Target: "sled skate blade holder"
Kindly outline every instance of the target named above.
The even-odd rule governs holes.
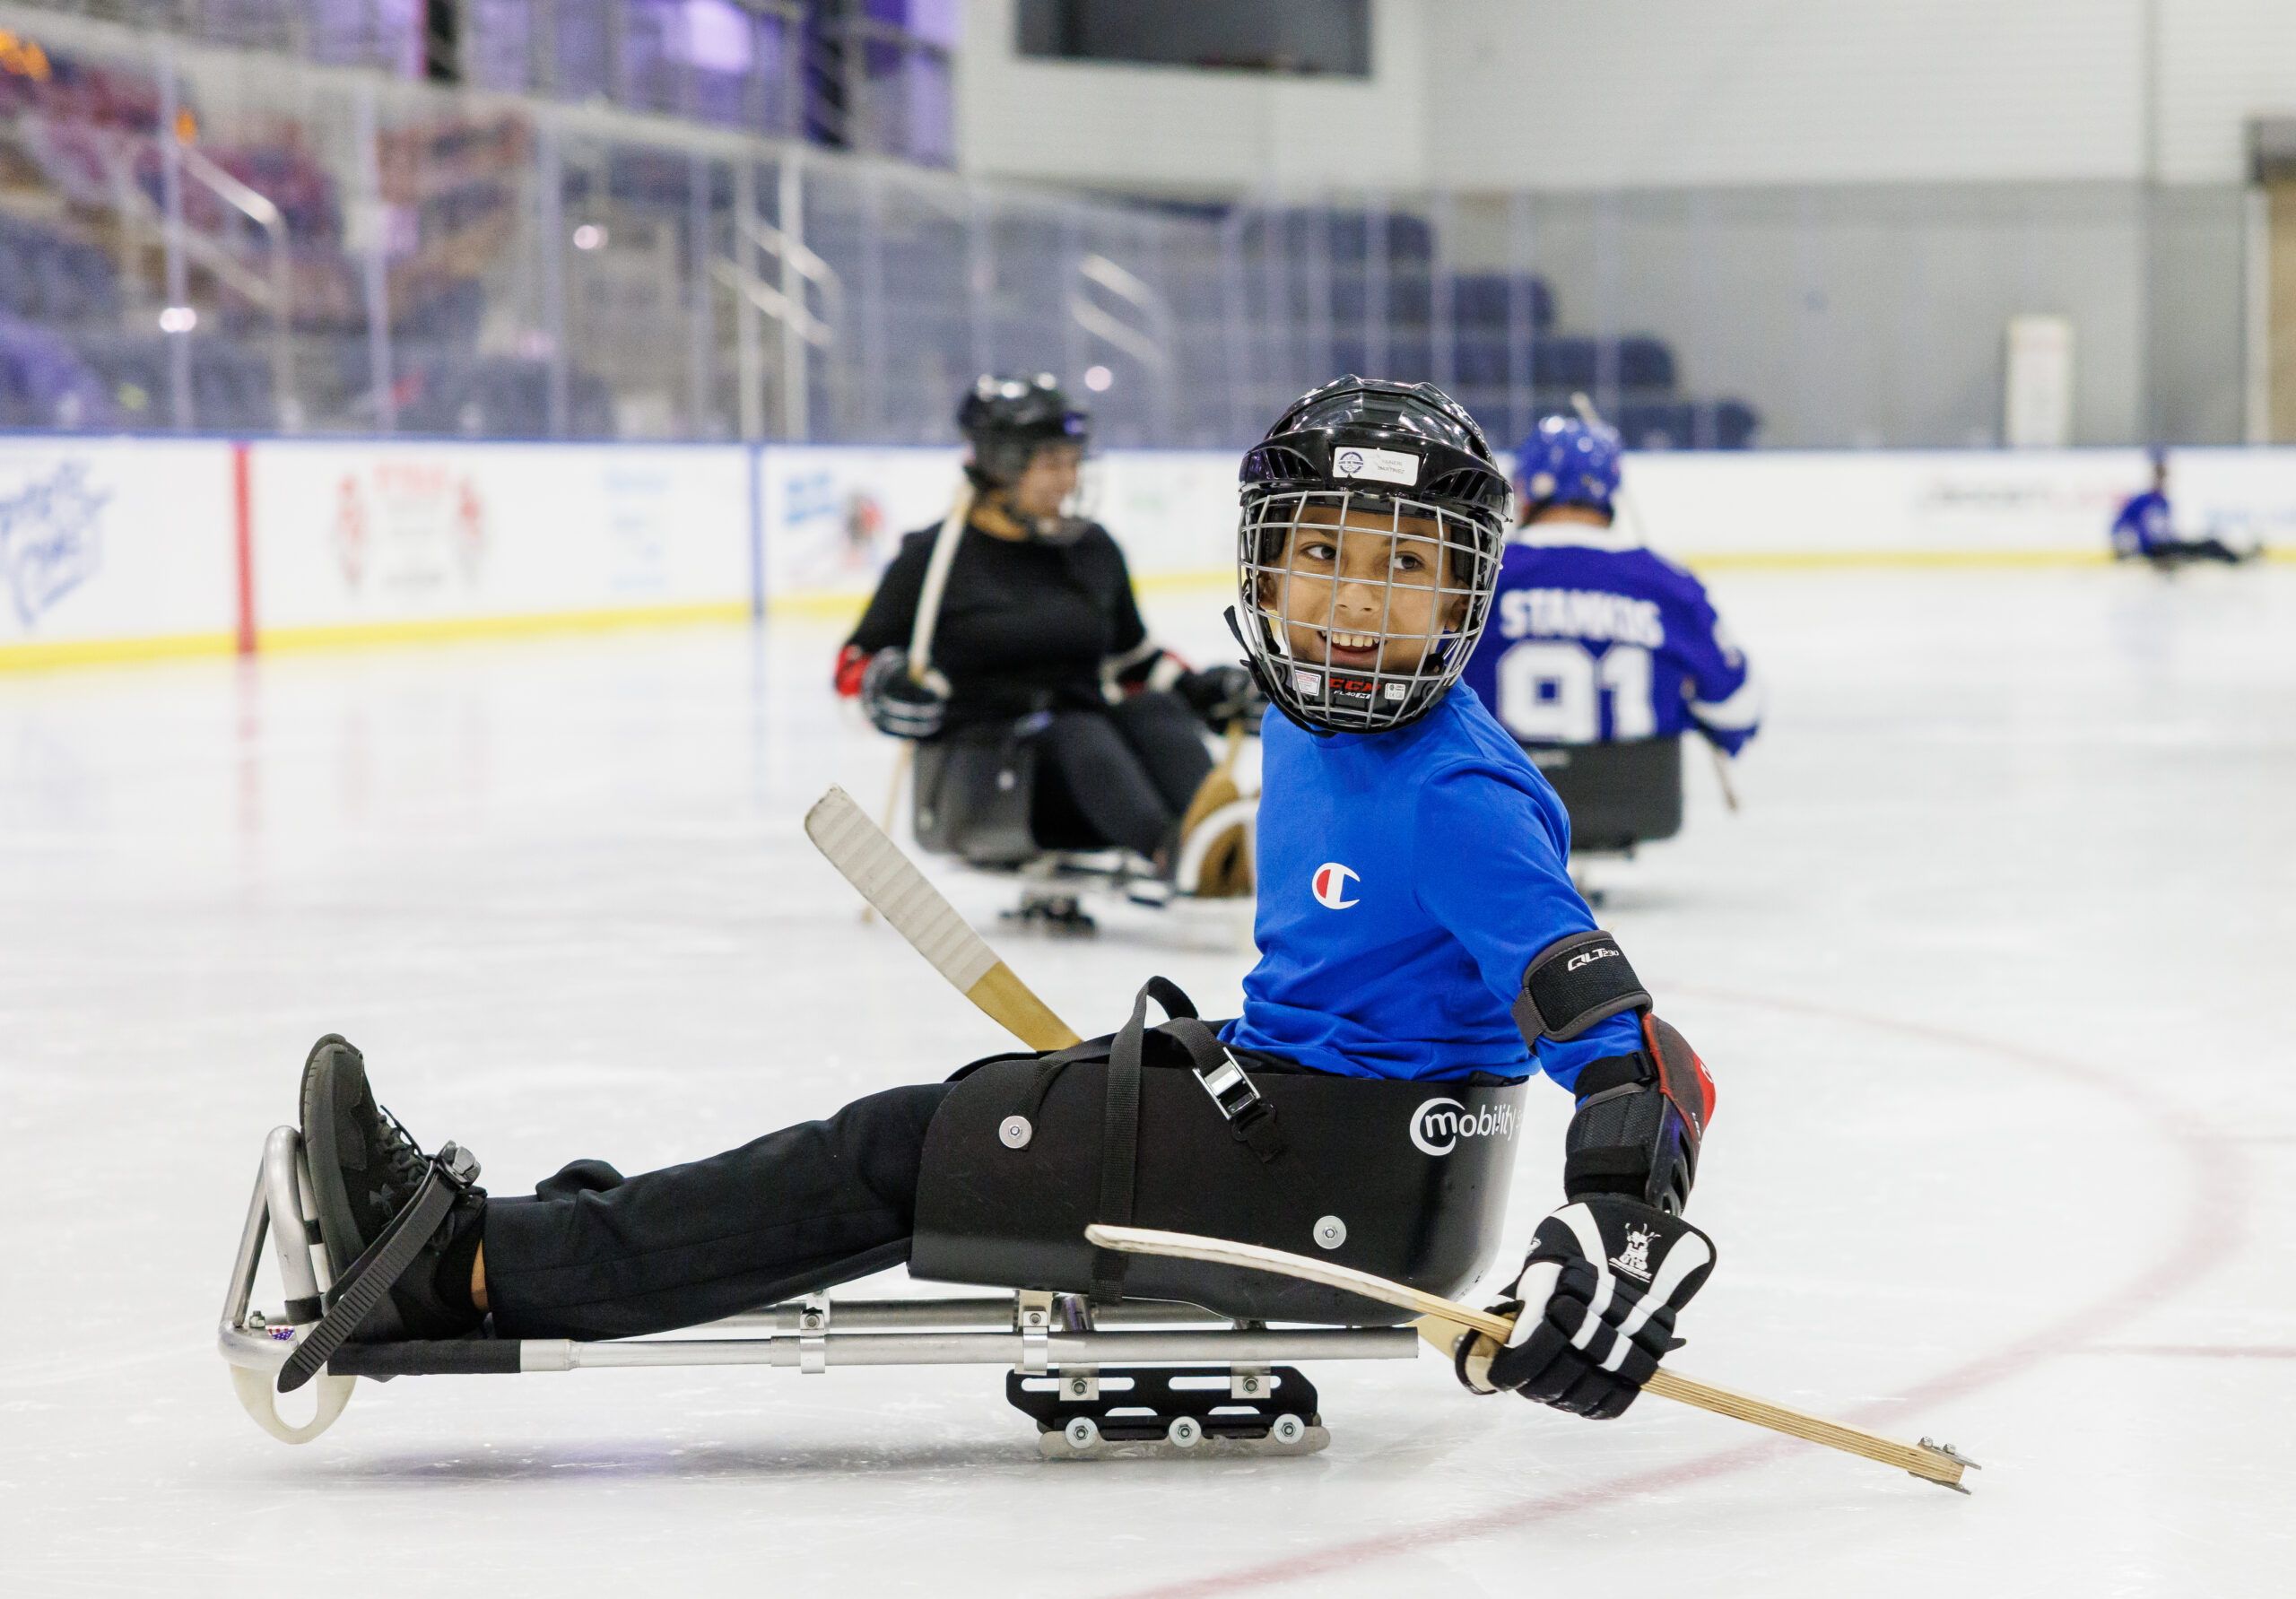
[[[1170,1458],[1308,1455],[1327,1447],[1330,1435],[1321,1423],[1316,1389],[1294,1367],[1251,1369],[1147,1368],[1106,1372],[1073,1371],[1039,1377],[1008,1374],[1007,1401],[1038,1421],[1039,1453],[1047,1459],[1071,1460],[1125,1457]]]
[[[263,1430],[288,1444],[306,1444],[324,1433],[344,1413],[356,1382],[351,1376],[323,1371],[315,1381],[317,1404],[310,1421],[293,1424],[279,1414],[274,1383],[301,1336],[323,1317],[326,1264],[317,1235],[315,1199],[299,1131],[281,1125],[267,1136],[235,1260],[218,1333],[219,1350],[230,1367],[234,1389],[244,1409]],[[274,1313],[252,1308],[255,1282],[266,1237],[273,1242],[286,1304]]]
[[[476,1376],[675,1366],[774,1366],[816,1376],[864,1366],[1001,1366],[1019,1377],[1081,1377],[1113,1402],[1118,1378],[1149,1385],[1164,1439],[1109,1439],[1060,1457],[1152,1452],[1207,1458],[1225,1453],[1302,1454],[1326,1443],[1312,1386],[1283,1362],[1414,1358],[1418,1341],[1412,1328],[1241,1324],[1199,1307],[1149,1300],[1088,1308],[1078,1296],[1010,1290],[992,1295],[844,1301],[816,1295],[671,1334],[612,1341],[491,1338],[344,1343],[312,1380],[318,1404],[310,1421],[295,1424],[278,1413],[274,1384],[298,1346],[318,1325],[329,1282],[299,1131],[284,1125],[269,1134],[234,1262],[217,1340],[242,1406],[264,1431],[289,1444],[309,1442],[331,1427],[346,1407],[358,1377]],[[286,1303],[277,1309],[257,1309],[252,1299],[266,1240],[273,1244]],[[1193,1445],[1169,1437],[1173,1422],[1196,1417]],[[1255,1385],[1274,1386],[1274,1410]]]

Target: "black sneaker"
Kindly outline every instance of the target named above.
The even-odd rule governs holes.
[[[328,1034],[315,1044],[307,1059],[300,1095],[302,1138],[331,1277],[338,1283],[362,1253],[415,1196],[431,1161],[404,1127],[375,1101],[360,1052],[338,1035]],[[442,1260],[452,1256],[466,1274],[483,1212],[484,1190],[474,1186],[457,1203],[419,1256],[392,1287],[388,1299],[358,1330],[365,1340],[454,1338],[476,1329],[483,1316],[469,1305],[467,1291],[440,1293],[435,1282]]]

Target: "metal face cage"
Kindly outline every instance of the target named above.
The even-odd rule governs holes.
[[[1239,598],[1247,644],[1258,659],[1268,692],[1293,720],[1326,732],[1374,733],[1403,726],[1429,713],[1460,676],[1489,617],[1504,534],[1498,514],[1400,495],[1308,490],[1248,493],[1239,526]]]

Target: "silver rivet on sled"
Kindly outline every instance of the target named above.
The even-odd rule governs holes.
[[[1347,1234],[1346,1225],[1338,1216],[1327,1214],[1319,1219],[1314,1225],[1313,1237],[1318,1246],[1326,1250],[1335,1249],[1344,1243]]]
[[[1025,1148],[1031,1142],[1034,1132],[1028,1117],[1016,1114],[1007,1117],[999,1125],[998,1134],[1001,1143],[1006,1147],[1016,1150]]]

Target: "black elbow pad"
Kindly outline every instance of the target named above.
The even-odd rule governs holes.
[[[1715,1104],[1715,1086],[1696,1053],[1672,1025],[1647,1013],[1642,1019],[1644,1047],[1630,1056],[1609,1056],[1587,1064],[1577,1082],[1578,1108],[1566,1133],[1565,1191],[1570,1199],[1599,1193],[1623,1195],[1677,1215],[1684,1211],[1695,1178],[1700,1144]]]
[[[1653,1003],[1612,935],[1600,930],[1568,936],[1543,949],[1526,968],[1521,990],[1510,1011],[1527,1044],[1535,1047],[1540,1039],[1570,1040],[1603,1021],[1629,1011],[1648,1011]]]

